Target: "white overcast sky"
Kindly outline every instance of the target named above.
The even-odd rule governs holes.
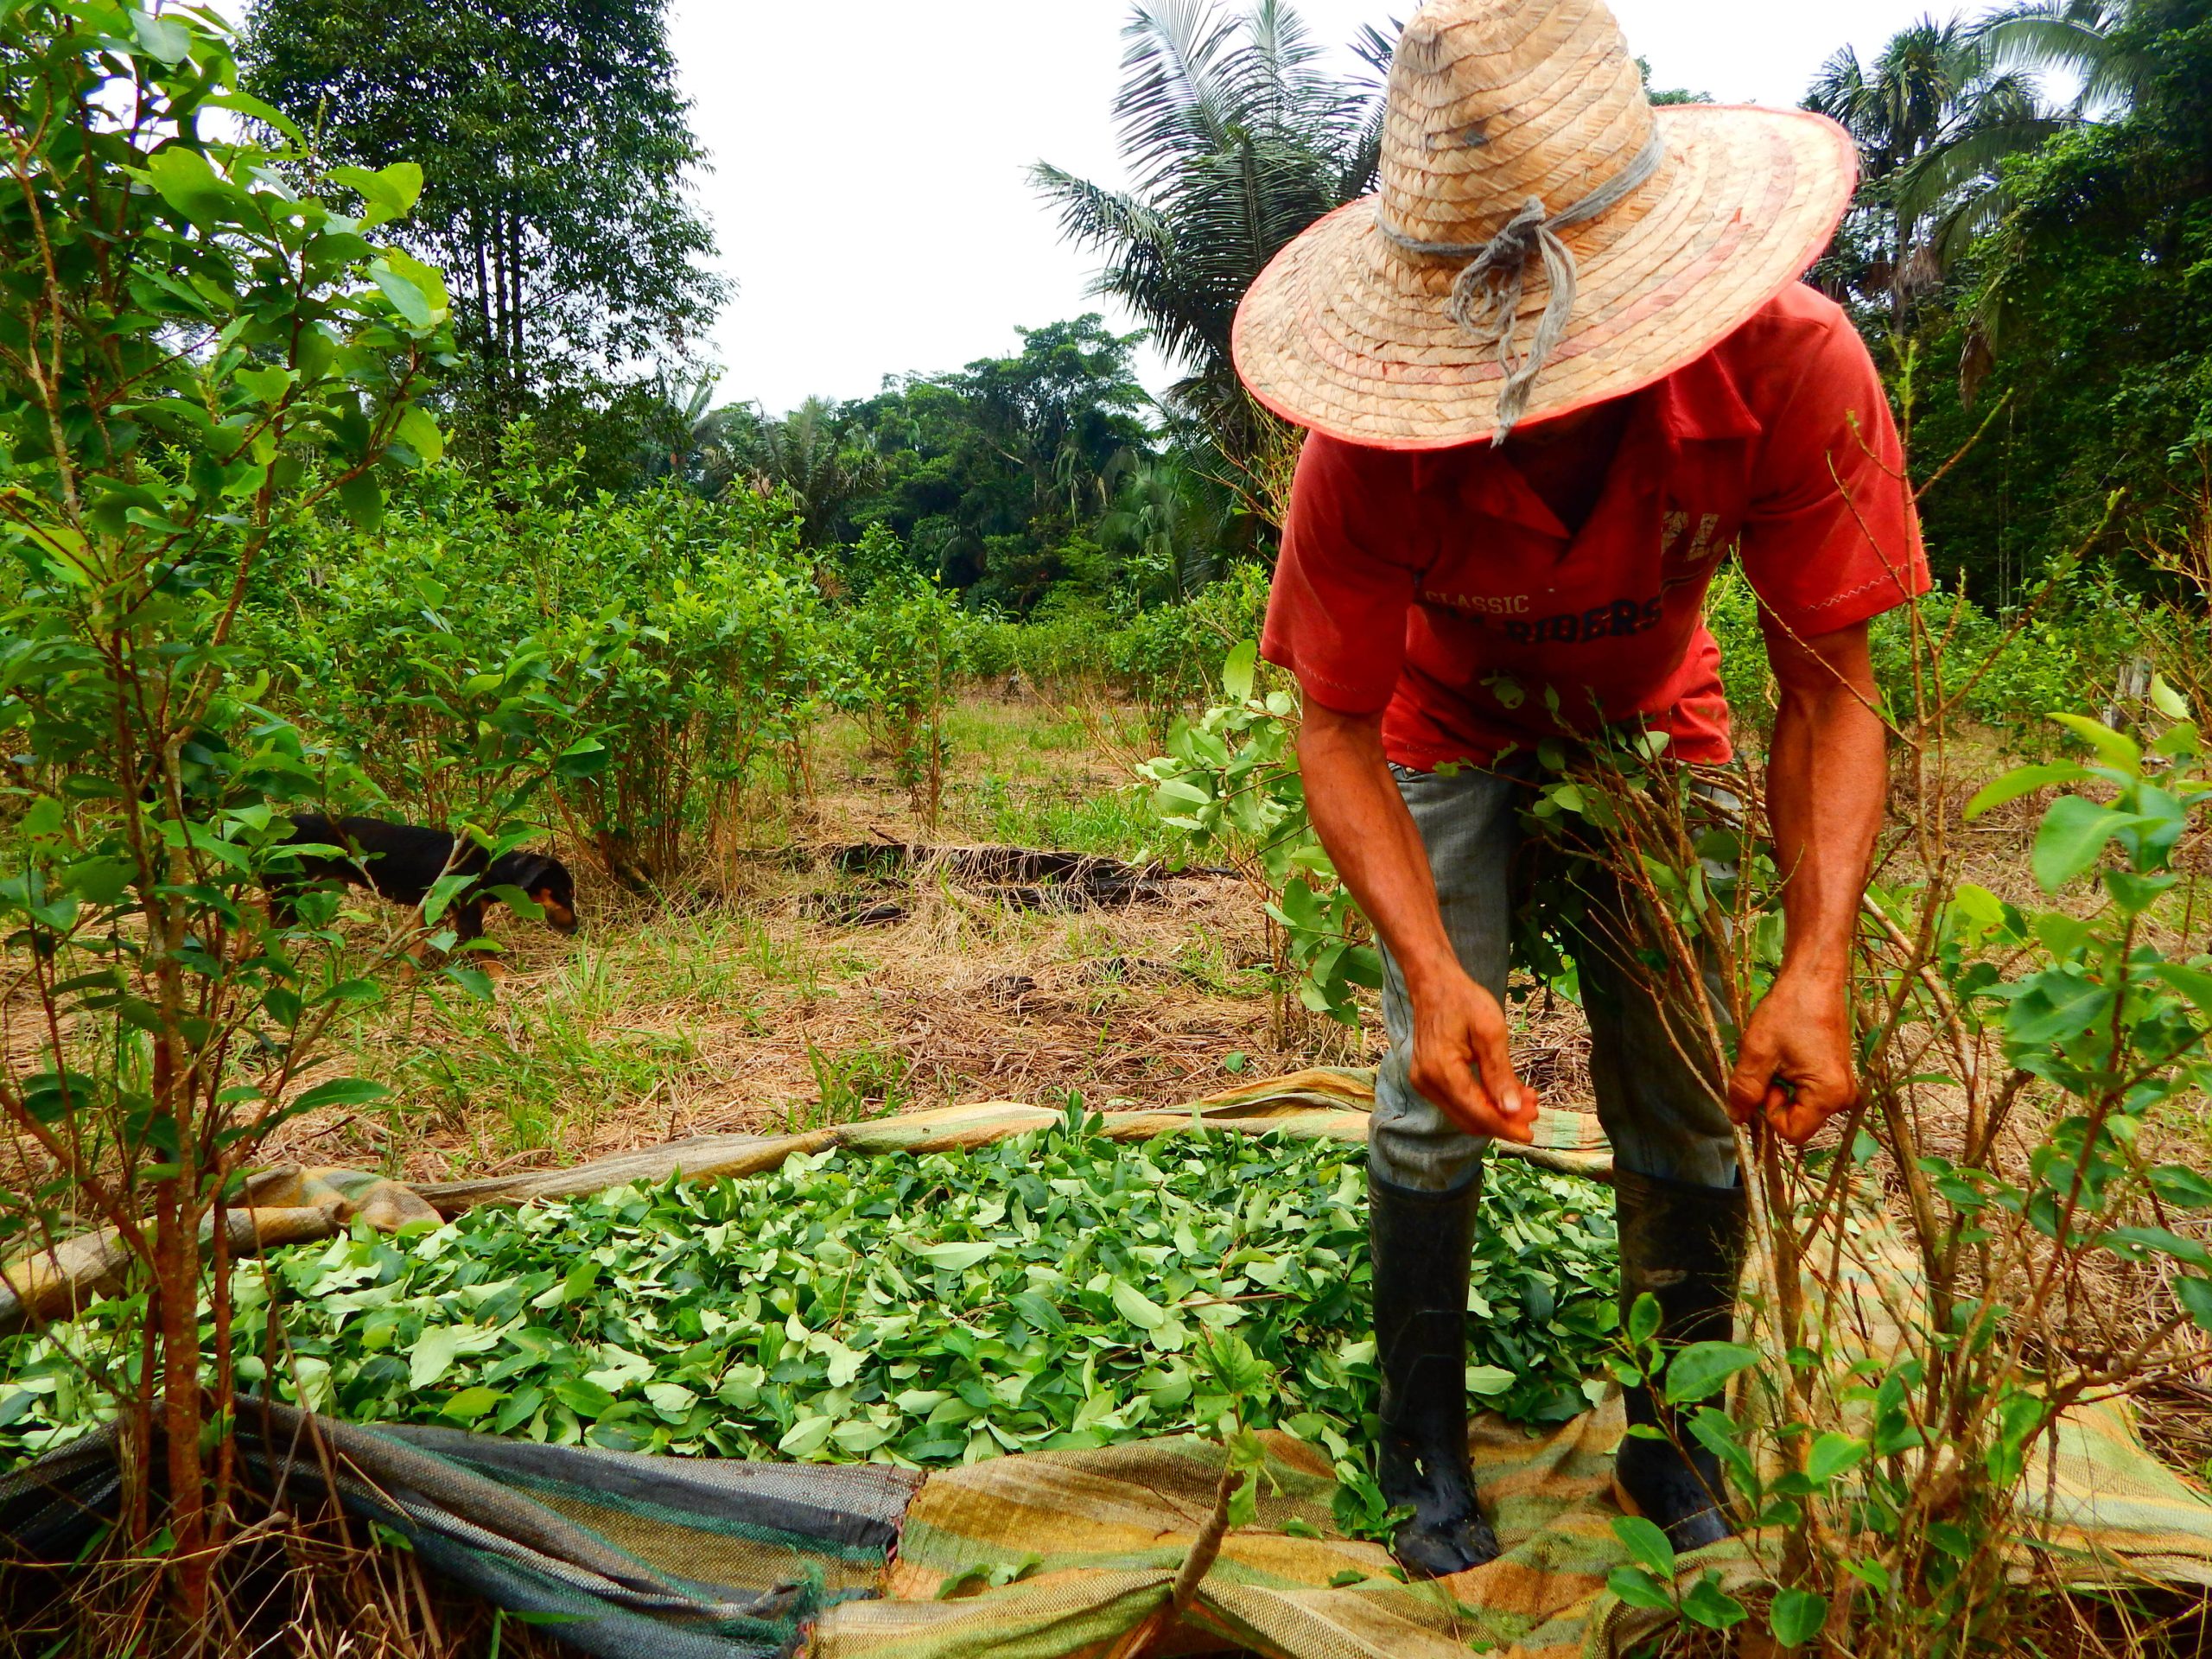
[[[723,269],[739,285],[710,346],[723,371],[715,401],[759,401],[774,413],[812,394],[843,398],[873,394],[887,372],[943,371],[1017,347],[1015,330],[1101,308],[1124,328],[1135,323],[1085,296],[1096,257],[1059,241],[1053,219],[1028,186],[1025,169],[1040,158],[1103,182],[1121,183],[1109,106],[1117,85],[1128,0],[673,0],[672,38],[696,130],[714,162],[698,192],[718,233]],[[1656,85],[1704,90],[1722,101],[1795,105],[1824,57],[1847,41],[1868,57],[1896,30],[1929,11],[1949,15],[1944,0],[1859,0],[1841,6],[1788,0],[1612,0],[1631,49],[1650,60]],[[1296,0],[1319,39],[1341,44],[1365,22],[1410,13],[1411,0]]]

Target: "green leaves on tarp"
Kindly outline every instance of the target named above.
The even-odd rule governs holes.
[[[273,1319],[296,1370],[278,1370],[277,1391],[362,1421],[443,1422],[537,1440],[694,1454],[952,1464],[1011,1451],[1093,1446],[1185,1431],[1211,1434],[1238,1392],[1250,1427],[1283,1427],[1326,1450],[1346,1487],[1346,1524],[1376,1524],[1386,1512],[1367,1462],[1378,1383],[1370,1326],[1363,1148],[1339,1142],[1188,1133],[1122,1147],[1078,1113],[1065,1128],[988,1147],[923,1156],[833,1154],[747,1179],[631,1187],[560,1204],[482,1210],[397,1240],[369,1233],[274,1252],[237,1274],[238,1351],[269,1352]],[[1488,1182],[1469,1303],[1478,1314],[1468,1379],[1484,1407],[1521,1422],[1558,1421],[1586,1408],[1580,1382],[1597,1369],[1611,1327],[1615,1281],[1609,1202],[1592,1185],[1502,1160]],[[75,1325],[0,1341],[0,1453],[45,1449],[88,1427],[93,1404],[63,1378],[86,1343],[109,1341],[121,1304],[102,1304]]]

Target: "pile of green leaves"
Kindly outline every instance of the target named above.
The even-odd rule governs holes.
[[[437,1422],[560,1443],[732,1457],[890,1460],[925,1466],[1211,1427],[1226,1405],[1197,1350],[1205,1329],[1232,1331],[1280,1375],[1280,1389],[1253,1414],[1253,1427],[1280,1426],[1325,1447],[1338,1463],[1351,1525],[1379,1520],[1383,1509],[1364,1465],[1378,1384],[1370,1332],[1363,1147],[1198,1131],[1123,1147],[1077,1108],[1054,1130],[976,1149],[924,1156],[826,1154],[747,1180],[639,1185],[560,1205],[481,1211],[397,1239],[368,1233],[279,1252],[237,1273],[238,1372],[250,1384],[357,1421]],[[1501,1158],[1486,1187],[1472,1287],[1471,1389],[1512,1421],[1557,1421],[1582,1410],[1616,1317],[1613,1221],[1602,1188]],[[67,1440],[94,1419],[82,1363],[106,1345],[112,1303],[68,1325],[0,1347],[0,1446],[25,1452]]]

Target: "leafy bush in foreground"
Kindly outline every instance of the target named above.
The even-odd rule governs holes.
[[[321,781],[300,733],[261,704],[267,682],[237,629],[243,594],[290,526],[329,503],[365,525],[381,514],[386,480],[435,456],[443,439],[417,397],[450,345],[441,277],[388,243],[423,186],[417,168],[321,169],[301,131],[237,96],[228,40],[212,11],[47,0],[0,8],[0,124],[10,177],[0,238],[0,697],[7,762],[0,785],[0,932],[10,1022],[0,1127],[12,1158],[0,1185],[0,1234],[8,1251],[88,1225],[106,1226],[143,1298],[128,1345],[135,1368],[109,1392],[125,1447],[111,1554],[134,1632],[83,1649],[169,1646],[152,1600],[165,1593],[174,1630],[198,1634],[211,1623],[213,1572],[232,1533],[227,1425],[188,1383],[205,1351],[194,1317],[204,1236],[223,1274],[227,1212],[264,1136],[307,1103],[366,1097],[350,1079],[298,1088],[331,1021],[372,989],[270,921],[251,898],[288,804],[313,798]],[[209,1371],[219,1391],[230,1384],[227,1353]]]
[[[477,1212],[398,1240],[366,1233],[240,1265],[236,1280],[239,1375],[258,1388],[268,1371],[246,1356],[276,1353],[277,1394],[358,1421],[429,1421],[556,1442],[692,1454],[956,1464],[1010,1452],[1086,1446],[1211,1427],[1223,1410],[1196,1351],[1202,1327],[1233,1328],[1282,1378],[1262,1427],[1277,1423],[1329,1449],[1349,1490],[1347,1522],[1371,1524],[1383,1511],[1364,1465],[1377,1385],[1369,1327],[1363,1147],[1199,1133],[1122,1147],[1079,1114],[1061,1128],[978,1149],[918,1157],[831,1154],[742,1181],[640,1185],[568,1203]],[[1579,1412],[1615,1314],[1611,1208],[1599,1187],[1499,1159],[1487,1189],[1473,1284],[1476,1321],[1470,1387],[1516,1421],[1557,1421]],[[0,1347],[0,1447],[22,1453],[72,1439],[95,1417],[85,1370],[122,1326],[120,1302],[104,1304],[78,1323]]]

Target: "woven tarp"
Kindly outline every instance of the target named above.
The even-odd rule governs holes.
[[[347,1507],[404,1533],[425,1561],[510,1611],[559,1618],[548,1632],[584,1652],[621,1659],[768,1659],[803,1639],[813,1659],[1092,1659],[1160,1608],[1211,1503],[1222,1453],[1211,1442],[1177,1437],[1097,1450],[1005,1457],[927,1478],[874,1465],[772,1465],[663,1458],[504,1441],[439,1428],[368,1428],[315,1420]],[[1611,1531],[1610,1462],[1623,1423],[1618,1397],[1540,1438],[1486,1416],[1473,1425],[1472,1460],[1505,1551],[1496,1562],[1442,1581],[1406,1583],[1380,1545],[1343,1538],[1331,1522],[1333,1481],[1313,1448],[1272,1432],[1255,1525],[1232,1532],[1167,1653],[1244,1649],[1277,1659],[1445,1659],[1476,1649],[1512,1659],[1611,1659],[1654,1624],[1605,1591],[1605,1575],[1626,1559]],[[2212,1506],[2145,1453],[2124,1411],[2106,1406],[2075,1414],[2022,1518],[2020,1554],[2042,1553],[2072,1582],[2212,1585]],[[0,1531],[46,1560],[71,1554],[117,1488],[111,1440],[92,1436],[0,1480]],[[256,1471],[321,1490],[325,1464],[298,1414],[241,1401],[240,1422]],[[1734,1540],[1683,1560],[1686,1573],[1716,1566],[1732,1589],[1760,1579],[1747,1546]]]
[[[239,1402],[251,1461],[268,1481],[335,1482],[346,1505],[405,1534],[426,1560],[505,1608],[558,1618],[548,1632],[589,1654],[762,1659],[802,1640],[816,1659],[1077,1659],[1105,1655],[1161,1606],[1213,1501],[1221,1452],[1192,1438],[1003,1458],[923,1478],[881,1466],[694,1461],[505,1441],[439,1428],[372,1428],[311,1419],[255,1401]],[[1522,1659],[1616,1656],[1652,1623],[1605,1592],[1606,1574],[1626,1560],[1611,1529],[1610,1459],[1623,1428],[1618,1396],[1544,1436],[1478,1417],[1471,1452],[1505,1551],[1497,1562],[1433,1584],[1405,1582],[1381,1547],[1337,1532],[1328,1465],[1312,1447],[1274,1433],[1255,1523],[1230,1535],[1183,1626],[1155,1654],[1248,1649],[1278,1659],[1437,1659],[1475,1649]],[[772,1168],[797,1152],[918,1153],[983,1143],[1047,1127],[1059,1114],[1009,1103],[983,1103],[788,1137],[710,1137],[550,1173],[409,1190],[349,1172],[274,1173],[261,1188],[283,1224],[263,1241],[316,1236],[357,1219],[376,1225],[667,1177],[741,1176]],[[2023,1502],[2017,1549],[2084,1586],[2145,1581],[2212,1587],[2212,1503],[2151,1457],[2119,1405],[2073,1413]],[[1249,1086],[1177,1111],[1111,1115],[1107,1133],[1130,1140],[1205,1128],[1363,1140],[1372,1074],[1320,1069]],[[117,1488],[111,1440],[91,1436],[0,1480],[0,1530],[48,1560],[81,1537]],[[1885,1351],[1917,1306],[1916,1274],[1878,1220],[1856,1224],[1840,1316],[1859,1352]],[[1532,1157],[1601,1177],[1607,1165],[1593,1119],[1547,1112]],[[1732,1587],[1759,1578],[1750,1545],[1735,1539],[1683,1560],[1686,1573],[1716,1567]]]
[[[1605,1588],[1607,1573],[1629,1560],[1612,1532],[1611,1457],[1625,1426],[1618,1398],[1540,1437],[1485,1416],[1471,1427],[1472,1463],[1504,1552],[1493,1563],[1436,1582],[1403,1582],[1382,1546],[1342,1538],[1329,1522],[1333,1487],[1325,1460],[1295,1440],[1267,1434],[1276,1491],[1263,1483],[1255,1526],[1230,1535],[1185,1621],[1183,1652],[1236,1647],[1284,1659],[1449,1659],[1477,1649],[1510,1659],[1610,1659],[1656,1627],[1661,1617],[1624,1606]],[[883,1599],[846,1602],[824,1614],[809,1649],[816,1659],[1080,1659],[1103,1654],[1161,1605],[1210,1503],[1222,1455],[1212,1444],[1185,1439],[999,1459],[931,1476],[912,1504]],[[2212,1587],[2212,1504],[2146,1454],[2125,1411],[2109,1405],[2077,1413],[2063,1426],[2055,1457],[2026,1497],[2018,1552],[2043,1554],[2063,1580],[2089,1587],[2153,1582]],[[1717,1567],[1726,1586],[1743,1591],[1764,1577],[1745,1542],[1732,1540],[1681,1560],[1688,1578]],[[988,1583],[988,1569],[1016,1582],[941,1597]]]
[[[299,1491],[336,1492],[348,1510],[399,1532],[424,1561],[512,1612],[548,1618],[563,1642],[607,1659],[766,1659],[791,1651],[814,1619],[847,1598],[875,1595],[919,1475],[880,1465],[803,1465],[645,1457],[582,1447],[556,1447],[425,1427],[367,1428],[244,1397],[236,1405],[247,1471],[280,1506],[297,1507]],[[0,1480],[0,1533],[35,1560],[70,1559],[110,1510],[118,1485],[112,1432],[86,1437]]]
[[[1490,1649],[1531,1655],[1580,1652],[1606,1573],[1622,1559],[1608,1528],[1609,1453],[1620,1421],[1588,1414],[1541,1440],[1489,1419],[1475,1433],[1476,1465],[1507,1553],[1484,1569],[1433,1583],[1402,1582],[1381,1545],[1342,1539],[1329,1522],[1334,1486],[1325,1459],[1294,1440],[1268,1433],[1271,1480],[1262,1481],[1255,1525],[1230,1535],[1186,1620],[1192,1649],[1237,1648],[1303,1659],[1440,1659],[1466,1655],[1477,1637]],[[1100,1450],[995,1460],[932,1477],[912,1506],[885,1599],[834,1609],[819,1624],[810,1650],[820,1659],[1047,1659],[1100,1654],[1160,1605],[1211,1503],[1223,1454],[1211,1443],[1179,1438]],[[1018,1570],[1035,1562],[1020,1581],[969,1596],[938,1599],[947,1579],[986,1563]]]

